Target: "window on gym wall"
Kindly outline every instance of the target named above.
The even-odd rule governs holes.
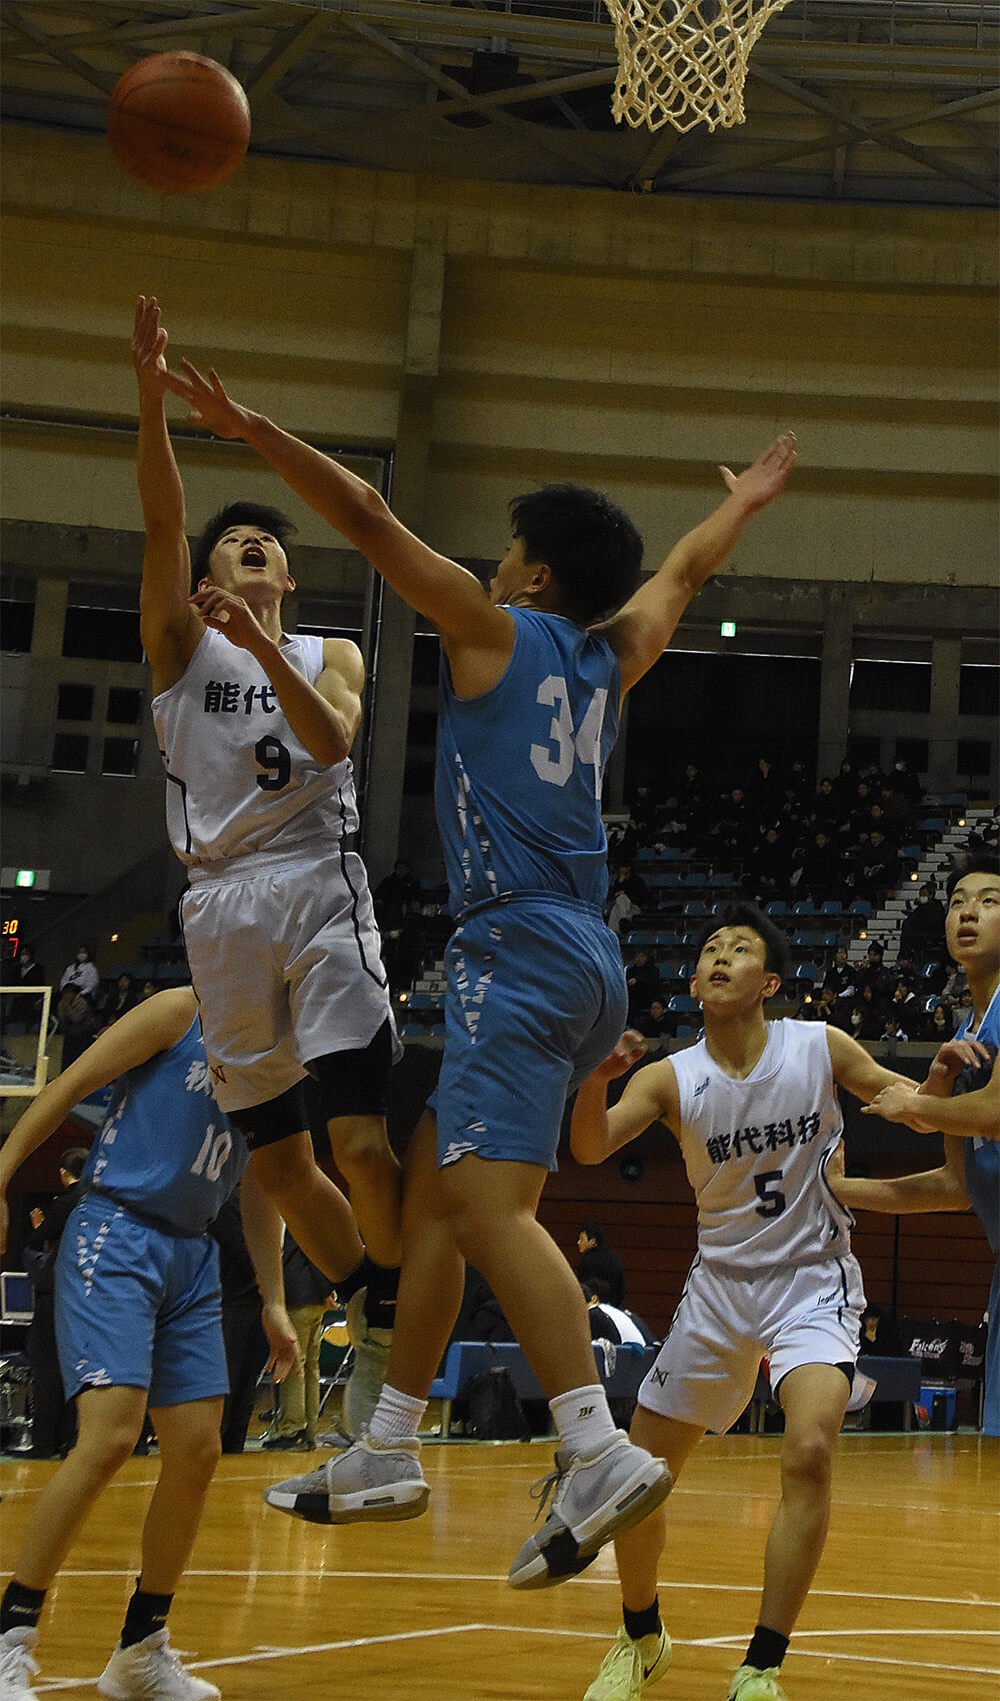
[[[139,740],[120,737],[106,737],[103,742],[101,771],[103,775],[133,776],[136,772],[138,763]]]
[[[67,682],[57,686],[56,717],[60,720],[89,722],[93,714],[94,691],[91,685]]]
[[[965,715],[977,715],[995,717],[1000,711],[1000,668],[994,665],[962,664],[960,671],[959,713]]]
[[[35,582],[28,578],[15,575],[0,575],[0,647],[6,653],[29,654],[32,642],[35,604]]]
[[[929,713],[931,701],[931,662],[859,659],[852,664],[849,702],[851,711],[873,710],[918,713]]]
[[[81,774],[86,773],[89,741],[87,734],[75,734],[56,732],[53,739],[51,767],[54,772]]]
[[[108,695],[106,720],[119,725],[135,725],[139,723],[143,705],[143,693],[140,689],[117,687],[110,687]]]
[[[71,581],[68,588],[61,655],[68,658],[113,660],[123,662],[142,662],[142,650],[139,629],[139,587],[134,582]]]
[[[681,780],[686,765],[694,760],[706,776],[724,787],[745,783],[761,757],[768,757],[780,770],[800,759],[811,776],[815,769],[821,671],[819,655],[712,652],[670,648],[630,693],[626,740],[626,795],[631,796],[638,784],[649,784],[660,797],[670,796]]]

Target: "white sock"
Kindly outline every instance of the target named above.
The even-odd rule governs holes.
[[[604,1388],[599,1383],[569,1391],[552,1399],[549,1405],[562,1442],[570,1454],[593,1455],[600,1451],[616,1432]]]
[[[413,1439],[417,1437],[419,1426],[427,1405],[426,1400],[411,1396],[384,1383],[369,1426],[369,1433],[376,1441],[387,1442]]]

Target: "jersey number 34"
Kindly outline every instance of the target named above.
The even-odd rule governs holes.
[[[600,798],[602,782],[601,737],[608,690],[602,688],[595,690],[577,729],[573,726],[568,689],[564,677],[550,674],[539,686],[536,699],[539,705],[554,709],[548,733],[550,748],[536,742],[530,746],[530,759],[539,779],[560,787],[566,786],[577,758],[584,767],[594,767],[594,797]]]

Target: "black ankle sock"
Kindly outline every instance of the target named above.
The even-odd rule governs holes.
[[[173,1594],[156,1594],[144,1591],[138,1584],[128,1604],[126,1617],[121,1636],[122,1647],[126,1648],[144,1640],[153,1633],[163,1629],[173,1598]]]
[[[639,1611],[632,1611],[623,1605],[623,1616],[624,1628],[631,1639],[638,1640],[646,1636],[659,1634],[662,1627],[659,1612],[658,1597],[654,1597],[652,1604],[646,1609]]]
[[[7,1587],[0,1605],[0,1634],[19,1627],[37,1627],[47,1591],[32,1589],[13,1579]]]
[[[785,1656],[789,1643],[789,1638],[765,1626],[757,1624],[743,1664],[762,1670],[780,1666]]]
[[[367,1289],[364,1304],[364,1315],[370,1327],[390,1330],[394,1328],[396,1302],[400,1272],[399,1266],[386,1268],[377,1264],[366,1255],[364,1263]]]

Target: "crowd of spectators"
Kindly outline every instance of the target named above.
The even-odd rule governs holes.
[[[628,947],[629,932],[682,909],[685,892],[650,877],[649,851],[677,857],[684,870],[701,867],[706,876],[729,874],[734,893],[762,905],[810,899],[818,912],[823,904],[836,905],[842,915],[860,898],[876,911],[912,865],[922,787],[906,761],[899,758],[889,774],[844,760],[836,776],[824,776],[814,788],[800,761],[783,770],[764,756],[743,784],[720,786],[694,764],[689,764],[674,796],[660,803],[647,785],[637,787],[628,819],[609,830],[609,850],[614,872],[608,920],[621,937],[626,957],[630,1022],[651,1039],[678,1033],[678,1017],[670,1010],[657,963],[643,946]],[[953,973],[944,948],[944,908],[932,881],[925,881],[902,925],[897,962],[888,966],[882,945],[873,941],[862,964],[850,963],[847,942],[821,952],[816,983],[799,983],[797,1016],[828,1021],[866,1040],[923,1040],[950,1036],[969,1002],[962,977]]]

